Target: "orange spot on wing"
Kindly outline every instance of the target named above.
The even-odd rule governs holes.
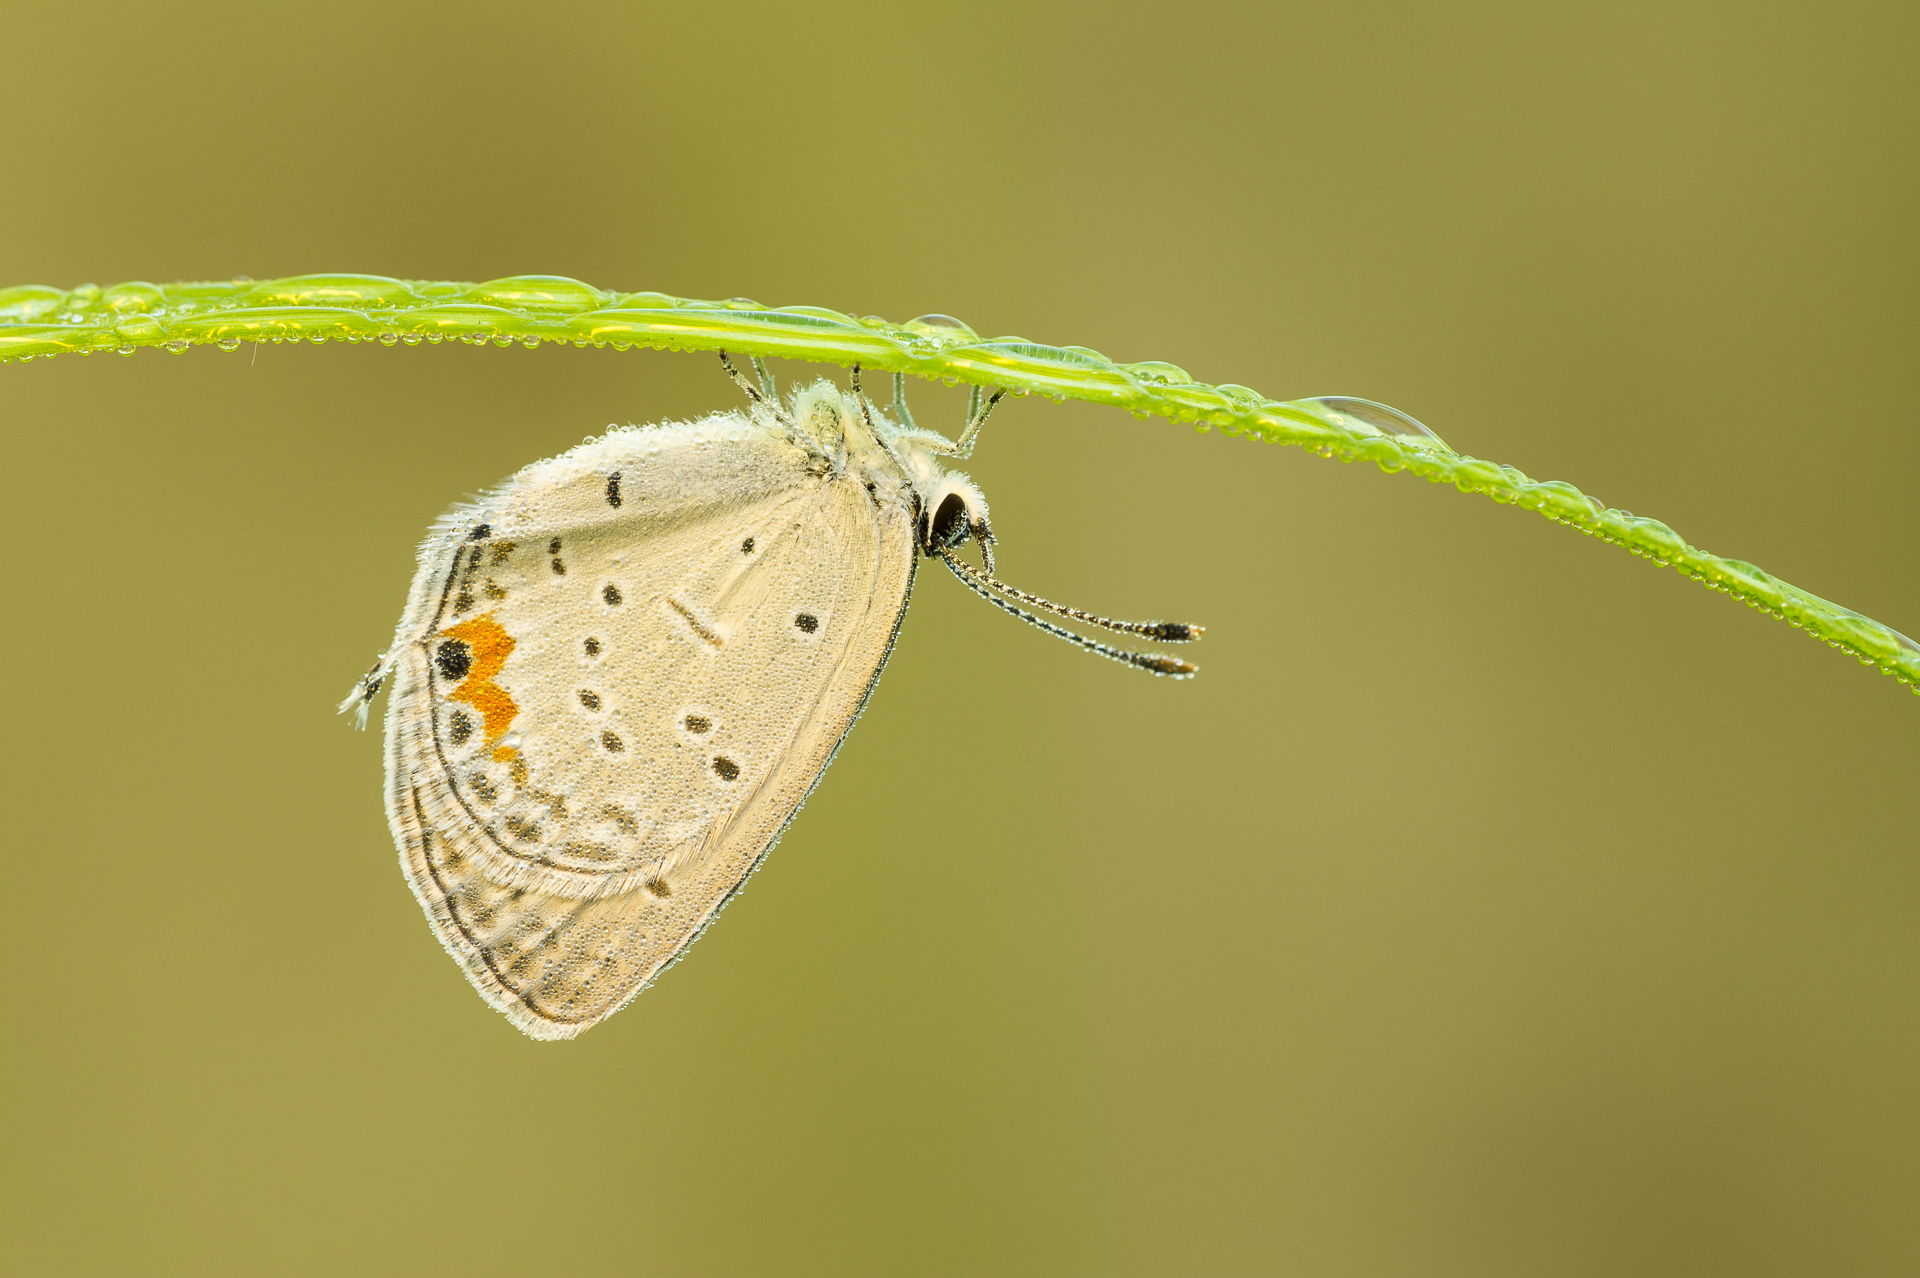
[[[483,715],[485,740],[490,743],[502,737],[517,714],[517,706],[508,692],[494,681],[516,645],[514,640],[489,613],[467,620],[442,632],[443,636],[465,642],[471,651],[471,663],[465,678],[448,696],[450,700],[466,702]]]

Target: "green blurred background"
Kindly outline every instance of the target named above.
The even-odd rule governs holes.
[[[1041,638],[928,571],[872,708],[769,864],[683,964],[617,1018],[570,1045],[528,1042],[473,995],[407,894],[380,812],[380,745],[331,710],[393,630],[423,529],[449,503],[613,423],[692,415],[736,401],[710,356],[329,345],[56,360],[0,370],[0,514],[13,550],[3,623],[9,932],[22,948],[0,1060],[0,1225],[14,1272],[1505,1275],[1910,1274],[1920,1267],[1920,902],[1913,696],[1782,624],[1545,520],[1413,480],[1084,405],[1009,402],[970,467],[991,498],[1008,580],[1089,608],[1207,622],[1197,682],[1148,680]],[[1161,360],[1278,397],[1351,393],[1403,407],[1464,451],[1564,480],[1911,633],[1920,633],[1916,516],[1920,14],[1911,4],[1303,5],[58,5],[14,2],[5,19],[0,285],[362,272],[466,281],[544,271],[614,288],[964,318],[981,331]],[[959,392],[925,388],[922,420],[957,422]]]

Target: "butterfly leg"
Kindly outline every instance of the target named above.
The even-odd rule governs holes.
[[[893,376],[893,399],[889,410],[896,425],[902,429],[910,431],[916,429],[913,419],[905,399],[905,374],[895,372]]]
[[[778,400],[769,393],[765,395],[740,373],[725,350],[721,349],[717,352],[727,374],[752,404],[766,407],[780,423],[791,430],[793,426],[781,409]],[[763,384],[770,387],[771,379],[765,371],[763,363],[757,357],[752,361],[763,380]]]
[[[983,397],[981,387],[975,384],[970,395],[968,419],[952,455],[960,459],[969,458],[974,448],[981,428],[994,408],[1006,392],[1004,388],[996,389],[991,396]]]
[[[855,398],[859,406],[864,424],[870,436],[875,436],[874,425],[869,412],[868,402],[862,386],[861,365],[856,361],[850,368],[850,377]]]
[[[777,406],[779,401],[776,383],[764,360],[757,356],[751,356],[750,360],[764,394],[770,403]]]

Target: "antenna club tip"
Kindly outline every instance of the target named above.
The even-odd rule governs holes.
[[[1199,639],[1205,632],[1205,627],[1185,623],[1159,622],[1151,625],[1146,632],[1150,637],[1167,642],[1187,642]]]
[[[1149,654],[1141,657],[1138,664],[1156,674],[1167,675],[1177,678],[1189,678],[1197,673],[1198,667],[1181,659]]]

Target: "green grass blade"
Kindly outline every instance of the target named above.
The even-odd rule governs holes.
[[[1272,401],[1242,386],[1200,384],[1170,363],[1118,364],[1087,348],[1046,346],[1011,337],[984,339],[948,316],[930,316],[900,324],[813,307],[767,307],[747,299],[707,301],[648,292],[615,294],[563,277],[519,276],[479,284],[409,281],[358,275],[313,275],[274,280],[155,285],[141,282],[66,290],[31,285],[0,290],[0,362],[150,347],[179,351],[205,343],[232,350],[246,342],[325,341],[542,343],[732,352],[839,364],[1100,403],[1278,443],[1298,444],[1326,457],[1372,461],[1386,471],[1407,471],[1531,510],[1632,550],[1773,614],[1920,690],[1920,646],[1891,628],[1792,586],[1747,563],[1702,552],[1658,521],[1610,509],[1564,482],[1533,480],[1512,468],[1457,454],[1418,424],[1356,401]]]

